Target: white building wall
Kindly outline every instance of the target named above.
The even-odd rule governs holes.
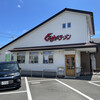
[[[19,39],[13,43],[6,47],[0,51],[0,61],[4,61],[5,56],[5,52],[7,52],[7,51],[17,47],[20,47],[41,46],[56,45],[67,44],[84,43],[88,42],[90,41],[89,36],[89,32],[87,32],[88,25],[87,24],[87,20],[85,15],[76,13],[71,13],[66,11],[64,12],[51,20],[43,25],[39,27],[25,36]],[[44,38],[48,33],[52,33],[57,36],[58,35],[64,35],[69,34],[71,35],[71,39],[67,40],[63,40],[59,41],[58,40],[53,42],[46,42],[44,39]],[[66,23],[71,22],[71,28],[62,29],[64,28],[62,28],[62,24],[64,23],[68,24]]]
[[[38,71],[42,71],[46,69],[54,70],[57,71],[57,67],[65,67],[65,60],[63,51],[53,51],[53,60],[54,60],[53,64],[43,64],[43,52],[41,52],[43,51],[39,52],[38,60],[39,60],[37,64],[30,64],[29,61],[29,52],[26,52],[25,61],[25,63],[23,64],[19,64],[23,71],[24,70],[31,70]]]
[[[23,47],[38,46],[56,45],[65,44],[69,44],[82,43],[89,42],[89,39],[87,35],[88,34],[90,33],[87,33],[87,25],[86,16],[84,15],[75,13],[63,12],[63,13],[59,15],[43,25],[36,29],[20,39],[11,44],[0,51],[2,57],[0,57],[0,61],[3,61],[4,59],[5,52],[12,49],[16,47]],[[71,39],[69,40],[65,40],[57,41],[59,40],[52,42],[46,42],[44,39],[44,37],[49,33],[53,33],[55,35],[64,35],[69,34],[71,35]],[[71,28],[62,29],[64,28],[62,28],[62,24],[64,23],[68,24],[66,23],[71,22]]]
[[[81,67],[80,64],[80,52],[78,51],[69,51],[59,50],[55,50],[57,51],[52,51],[53,53],[53,60],[54,60],[53,64],[43,64],[43,51],[41,51],[39,52],[38,61],[39,59],[38,64],[30,64],[29,61],[29,53],[27,50],[25,58],[25,63],[23,64],[19,64],[19,65],[22,69],[23,70],[29,70],[38,71],[42,71],[48,69],[57,71],[57,68],[60,67],[64,67],[65,71],[65,75],[66,75],[66,71],[65,60],[65,55],[75,55],[75,60],[76,74],[79,74],[80,72]]]
[[[76,67],[76,73],[78,76],[81,71],[81,56],[80,58],[81,54],[80,56],[80,51],[76,51],[75,57]]]
[[[27,47],[34,46],[42,46],[53,45],[68,44],[83,43],[87,42],[88,39],[87,34],[88,34],[87,31],[87,25],[86,16],[79,14],[72,13],[68,13],[64,12],[63,14],[57,16],[57,17],[46,23],[37,29],[31,32],[26,36],[20,39],[17,44],[20,44],[15,47],[25,47],[29,46]],[[44,37],[49,33],[53,33],[55,35],[62,35],[71,34],[71,39],[69,40],[65,40],[57,41],[59,40],[52,42],[46,42],[44,39]],[[66,23],[71,22],[71,28],[62,29],[62,24],[64,23],[68,24]]]
[[[55,45],[68,44],[84,43],[88,43],[90,40],[90,36],[89,29],[87,23],[86,15],[81,14],[77,13],[63,12],[63,13],[59,15],[43,25],[32,31],[30,33],[14,42],[1,50],[0,53],[0,61],[4,61],[5,59],[5,52],[9,52],[7,51],[10,50],[14,48],[21,47],[26,47],[43,46]],[[29,53],[27,50],[25,60],[25,64],[20,64],[20,66],[22,69],[23,70],[34,70],[43,71],[45,69],[52,69],[57,71],[57,67],[62,67],[66,68],[65,65],[65,55],[75,55],[76,69],[76,73],[79,73],[80,71],[81,64],[80,63],[80,53],[77,49],[77,51],[71,51],[59,50],[55,50],[54,53],[53,58],[54,56],[54,63],[52,64],[43,64],[43,51],[39,51],[39,63],[37,64],[29,64]],[[58,41],[58,40],[53,42],[45,41],[44,38],[48,33],[54,33],[52,34],[56,36],[59,35],[64,35],[68,34],[72,36],[71,37],[69,40],[64,40]],[[64,30],[62,27],[63,22],[64,23],[66,23],[66,27],[68,22],[71,22],[71,28],[67,28],[67,26]],[[16,62],[17,58],[17,54],[15,53],[14,53],[14,59]]]

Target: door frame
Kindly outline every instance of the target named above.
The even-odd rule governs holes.
[[[74,57],[74,59],[75,59],[75,55],[65,55],[65,68],[66,68],[65,72],[66,70],[65,75],[68,76],[67,73],[67,56]],[[73,61],[75,61],[75,67],[74,71],[75,75],[73,76],[76,76],[76,60]],[[69,76],[70,76],[70,75],[69,74]]]

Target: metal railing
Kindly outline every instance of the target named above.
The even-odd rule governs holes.
[[[33,77],[55,77],[56,79],[57,75],[57,72],[53,70],[46,70],[46,69],[42,71],[38,71],[28,70],[22,70],[21,73],[22,76]]]

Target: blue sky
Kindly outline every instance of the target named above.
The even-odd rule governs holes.
[[[92,38],[100,38],[100,0],[0,0],[0,47],[1,47],[24,33],[47,19],[60,11],[65,8],[69,8],[82,10],[91,11],[94,13],[94,17],[95,31],[96,35]]]

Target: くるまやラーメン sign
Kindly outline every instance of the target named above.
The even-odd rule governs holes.
[[[57,40],[61,41],[59,40],[69,40],[71,37],[72,36],[68,34],[64,35],[58,35],[56,36],[52,34],[54,33],[48,33],[44,38],[45,41],[49,41],[52,42]]]

